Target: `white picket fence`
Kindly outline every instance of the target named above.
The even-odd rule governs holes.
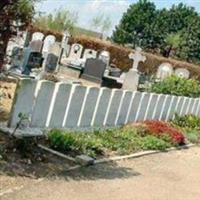
[[[19,119],[18,114],[22,113],[28,116],[30,121],[30,127],[39,128],[64,128],[99,127],[122,125],[130,122],[143,121],[149,119],[169,120],[169,119],[173,118],[175,113],[180,115],[189,114],[200,116],[200,99],[198,98],[179,97],[175,96],[150,93],[133,92],[125,90],[115,89],[88,87],[63,83],[62,82],[56,83],[48,81],[37,81],[28,79],[24,79],[19,82],[16,92],[11,115],[9,122],[9,127],[15,127]]]

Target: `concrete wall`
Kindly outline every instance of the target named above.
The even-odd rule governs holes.
[[[189,114],[200,116],[200,99],[189,98],[185,97],[179,97],[167,95],[148,93],[133,92],[124,90],[103,88],[86,87],[78,85],[74,85],[63,83],[56,83],[48,81],[38,81],[26,79],[22,79],[18,85],[12,110],[9,126],[14,127],[19,120],[18,115],[20,113],[26,114],[29,118],[30,122],[30,127],[45,128],[73,128],[96,127],[122,125],[131,122],[141,121],[149,119],[170,120],[176,113],[180,115]]]

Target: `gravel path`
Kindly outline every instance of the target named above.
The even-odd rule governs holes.
[[[70,199],[75,200],[184,200],[200,200],[200,147],[194,147],[186,150],[174,151],[167,153],[161,153],[140,158],[120,161],[116,163],[112,163],[94,166],[71,172],[67,172],[58,178],[44,179],[42,181],[36,182],[30,179],[29,183],[19,190],[15,190],[9,194],[6,194],[0,197],[0,199],[5,200],[66,200]]]

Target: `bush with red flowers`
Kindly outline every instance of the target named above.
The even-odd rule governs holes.
[[[153,135],[158,137],[161,138],[164,136],[168,136],[172,143],[176,145],[183,145],[185,142],[185,138],[182,132],[175,128],[171,126],[167,123],[162,121],[152,120],[147,120],[149,121],[145,121],[144,123],[148,132]]]

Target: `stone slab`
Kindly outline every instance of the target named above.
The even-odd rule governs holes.
[[[148,108],[147,108],[150,98],[150,93],[146,93],[143,98],[140,109],[138,112],[139,112],[137,119],[137,121],[143,121],[145,116],[145,114]]]
[[[166,120],[168,112],[170,108],[170,104],[172,100],[172,96],[166,96],[166,100],[163,109],[162,107],[162,112],[160,116],[161,121],[162,120]]]
[[[123,85],[123,89],[133,91],[137,91],[139,80],[139,75],[137,71],[136,70],[134,71],[135,70],[130,70],[130,71],[126,73]]]
[[[177,105],[178,101],[178,97],[174,97],[173,100],[172,105],[171,103],[171,108],[169,108],[170,110],[168,112],[168,117],[167,115],[168,119],[166,120],[171,119],[172,119],[175,113],[175,109]]]
[[[146,116],[146,119],[152,119],[152,118],[155,108],[158,98],[158,95],[157,94],[153,94],[151,100],[150,104],[149,105],[148,112]]]
[[[97,110],[94,122],[94,126],[99,127],[103,126],[103,123],[105,118],[106,112],[108,108],[109,101],[111,96],[111,90],[109,89],[103,89],[102,94],[100,98],[99,104]]]
[[[141,102],[142,93],[138,92],[135,92],[134,98],[132,103],[130,113],[128,119],[127,123],[128,122],[135,122],[137,113],[138,111],[140,100]]]
[[[157,106],[155,108],[155,116],[154,114],[153,119],[157,119],[158,120],[160,116],[162,110],[163,104],[165,100],[166,96],[164,95],[160,95],[160,99],[158,96],[159,99],[158,100]]]
[[[71,90],[72,86],[71,84],[67,84],[64,83],[60,84],[56,97],[55,102],[53,109],[51,118],[50,122],[49,127],[54,128],[61,128],[63,123],[64,118],[66,109],[68,103]]]
[[[179,115],[181,114],[181,110],[184,102],[184,97],[178,97],[178,103],[177,101],[178,104],[175,110],[175,113]]]
[[[77,127],[78,122],[82,106],[83,102],[86,92],[86,87],[78,85],[75,88],[70,104],[69,110],[67,115],[66,124],[65,122],[65,127],[70,128]]]
[[[133,94],[131,91],[127,91],[123,99],[122,105],[121,108],[118,119],[117,118],[117,123],[118,125],[122,125],[125,124],[127,114],[131,99],[131,98]]]
[[[22,79],[18,84],[16,90],[12,108],[11,113],[11,117],[8,124],[9,127],[15,127],[19,120],[18,114],[21,113],[27,115],[27,117],[30,117],[32,113],[32,106],[34,102],[34,93],[36,86],[37,81],[29,79]]]
[[[41,81],[41,86],[38,92],[33,110],[33,114],[31,120],[31,127],[41,127],[41,128],[46,126],[47,117],[48,115],[49,109],[51,102],[51,101],[55,86],[55,83],[50,81]]]
[[[106,124],[108,126],[114,126],[115,124],[115,122],[118,111],[120,105],[121,97],[122,99],[123,90],[116,90],[113,96],[110,108],[107,119]]]
[[[94,112],[98,96],[100,90],[97,88],[90,88],[86,101],[82,116],[81,123],[80,122],[80,127],[86,127],[90,126]]]

